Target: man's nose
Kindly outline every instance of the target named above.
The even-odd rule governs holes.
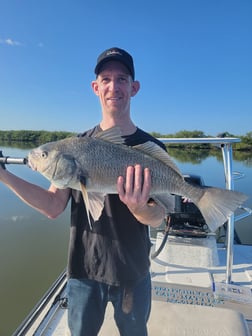
[[[119,87],[119,84],[117,80],[112,80],[110,83],[110,90],[113,91],[117,91]]]

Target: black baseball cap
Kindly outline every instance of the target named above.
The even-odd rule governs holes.
[[[129,53],[122,49],[115,47],[108,49],[103,52],[99,55],[95,69],[95,74],[98,75],[102,66],[107,62],[110,61],[115,60],[120,62],[126,66],[133,80],[134,80],[135,74],[133,59],[131,55]]]

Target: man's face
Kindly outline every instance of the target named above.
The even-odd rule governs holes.
[[[102,107],[102,110],[106,113],[129,113],[130,109],[130,98],[136,94],[139,88],[139,84],[137,81],[133,81],[126,67],[121,63],[117,61],[109,61],[103,65],[99,74],[96,80],[92,82],[92,86],[94,91],[97,96],[99,96]]]

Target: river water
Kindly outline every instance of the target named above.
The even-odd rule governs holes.
[[[12,334],[66,266],[69,228],[69,208],[57,219],[51,220],[38,213],[22,202],[8,189],[0,183],[0,293],[1,303],[0,326],[0,335],[7,336]],[[202,176],[206,185],[225,187],[222,163],[218,156],[194,154],[192,157],[174,156],[174,159],[182,172],[194,174]],[[236,158],[234,154],[233,170],[244,173],[245,177],[235,182],[235,189],[243,192],[251,196],[245,205],[252,208],[252,158],[248,155]],[[26,166],[18,165],[9,165],[8,169],[19,176],[33,183],[37,184],[48,189],[49,182]],[[252,244],[252,218],[248,217],[236,223],[236,230],[243,244]],[[12,147],[2,147],[3,154],[16,157],[25,157],[29,150]]]

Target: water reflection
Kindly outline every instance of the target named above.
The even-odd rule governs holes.
[[[177,148],[168,147],[168,151],[171,156],[177,161],[181,163],[189,162],[190,163],[194,165],[195,164],[199,164],[203,162],[204,160],[210,156],[215,157],[218,161],[222,162],[222,153],[220,149],[209,149],[211,148],[201,149],[193,147],[191,149],[187,149]],[[246,166],[251,167],[252,165],[252,152],[246,151],[235,151],[234,149],[233,154],[233,160],[237,162],[241,162]]]
[[[37,145],[35,144],[34,144],[30,142],[22,142],[24,141],[17,142],[19,141],[14,142],[10,142],[6,141],[4,142],[0,141],[0,148],[3,149],[3,148],[8,149],[10,148],[15,149],[31,149]]]
[[[188,162],[194,165],[195,164],[199,164],[206,159],[209,155],[210,150],[208,149],[204,150],[200,149],[195,149],[193,148],[189,150],[181,150],[181,148],[168,148],[168,151],[171,156],[179,163],[184,163]]]

